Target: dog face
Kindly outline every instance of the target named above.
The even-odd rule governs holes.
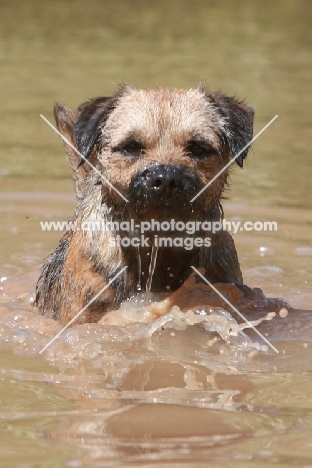
[[[131,215],[139,219],[169,219],[173,217],[181,219],[200,217],[213,208],[219,200],[227,180],[229,169],[222,170],[226,165],[252,138],[253,111],[243,103],[217,93],[213,93],[202,87],[188,90],[165,89],[149,90],[140,90],[124,87],[115,96],[108,98],[99,98],[82,104],[73,123],[76,145],[84,158],[92,160],[106,179],[130,200]],[[190,200],[219,173],[215,181],[191,205]],[[124,203],[117,193],[110,191],[109,195],[115,204]],[[245,149],[236,160],[241,167],[249,149]],[[82,159],[81,164],[87,166]]]
[[[113,97],[103,97],[83,103],[75,113],[58,104],[54,109],[58,130],[72,145],[64,144],[73,173],[78,204],[72,219],[77,226],[82,226],[84,222],[102,221],[147,220],[221,220],[220,198],[226,184],[229,171],[227,164],[241,151],[236,161],[241,167],[248,151],[245,147],[252,138],[253,111],[243,103],[202,87],[188,90],[138,90],[123,86]],[[71,230],[65,234],[58,248],[45,262],[36,289],[36,301],[42,314],[65,322],[73,318],[77,311],[87,309],[79,321],[96,321],[106,312],[118,307],[120,303],[136,292],[138,284],[145,288],[150,273],[152,244],[133,245],[129,247],[115,242],[120,232],[112,226],[109,230]],[[214,282],[233,280],[243,281],[233,240],[228,232],[221,231],[212,235],[211,246],[201,243],[188,251],[180,245],[159,248],[156,267],[153,273],[152,291],[176,290],[190,273],[191,265],[204,268],[208,279]],[[133,239],[138,235],[136,226],[123,235]],[[114,276],[122,267],[127,267],[123,274],[111,283]],[[212,182],[191,204],[191,201],[210,181]],[[97,299],[91,306],[87,305],[95,295]],[[170,232],[170,237],[175,238],[176,232]],[[75,147],[83,157],[77,156]],[[127,204],[120,194],[127,198]]]

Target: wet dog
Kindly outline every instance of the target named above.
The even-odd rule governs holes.
[[[114,96],[98,98],[82,104],[75,113],[59,104],[54,108],[57,128],[72,145],[64,144],[73,173],[78,203],[72,219],[72,229],[65,233],[57,249],[45,261],[36,288],[36,304],[43,315],[66,323],[82,310],[77,323],[98,321],[106,312],[118,308],[122,301],[137,293],[138,284],[144,290],[148,279],[152,250],[161,237],[157,227],[166,227],[166,242],[159,247],[155,269],[150,288],[155,291],[172,291],[178,288],[191,272],[191,266],[203,267],[207,278],[213,282],[242,282],[242,276],[233,240],[228,232],[220,230],[208,234],[201,229],[204,222],[221,222],[224,215],[220,201],[228,180],[229,168],[223,169],[252,139],[253,110],[243,102],[200,86],[191,90],[167,89],[145,90],[121,87]],[[196,232],[181,232],[176,228],[188,224],[196,227]],[[241,168],[248,152],[247,148],[235,160]],[[105,222],[105,229],[92,229],[96,225]],[[194,240],[191,244],[184,243],[187,236]],[[219,173],[211,185],[199,193]],[[123,267],[128,267],[117,277]],[[72,146],[80,152],[79,156]]]

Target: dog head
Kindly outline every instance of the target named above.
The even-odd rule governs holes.
[[[228,164],[233,158],[241,168],[248,152],[248,143],[252,140],[253,110],[240,101],[208,90],[201,86],[196,89],[184,90],[173,89],[139,90],[128,87],[121,88],[114,96],[95,99],[82,104],[75,117],[69,112],[71,133],[71,138],[82,157],[80,163],[77,155],[71,158],[76,174],[80,172],[80,183],[87,176],[90,170],[88,162],[95,166],[104,177],[103,187],[106,179],[130,201],[132,214],[140,219],[153,218],[167,219],[173,216],[180,219],[194,217],[205,213],[218,203],[225,186],[229,171]],[[64,121],[64,108],[59,107],[55,114],[59,129],[67,127],[59,123]],[[108,188],[106,196],[111,198],[115,203],[124,203],[117,193]],[[206,186],[208,187],[191,204],[190,201]]]

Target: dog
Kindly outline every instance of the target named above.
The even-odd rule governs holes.
[[[227,186],[230,167],[226,167],[232,159],[241,167],[250,147],[245,148],[252,140],[254,111],[242,101],[208,89],[201,83],[197,88],[185,90],[179,89],[137,89],[127,86],[121,86],[113,96],[96,98],[81,104],[76,113],[57,103],[54,112],[57,128],[70,144],[64,144],[73,175],[78,204],[70,222],[81,229],[71,229],[64,234],[56,250],[45,261],[37,283],[35,303],[42,315],[67,323],[83,310],[75,323],[96,322],[107,312],[118,308],[123,301],[137,293],[138,285],[145,289],[150,276],[152,291],[175,291],[191,273],[191,267],[204,268],[206,278],[212,282],[243,282],[234,242],[229,232],[221,230],[210,235],[209,244],[200,226],[204,221],[219,222],[223,220],[222,195]],[[119,240],[138,238],[140,223],[154,222],[167,226],[174,219],[181,223],[196,222],[199,230],[196,234],[202,240],[194,242],[193,248],[186,249],[182,243],[158,248],[156,264],[152,278],[149,274],[151,266],[151,253],[159,232],[151,230],[145,232],[150,243],[123,245]],[[80,228],[100,220],[111,225],[109,229],[94,230]],[[175,239],[179,234],[171,224],[166,239]],[[127,232],[116,229],[123,222],[128,222],[130,227]],[[204,191],[207,184],[218,175]]]

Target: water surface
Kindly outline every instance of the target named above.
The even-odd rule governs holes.
[[[36,317],[30,304],[39,268],[43,260],[57,245],[60,234],[40,231],[39,220],[68,220],[75,204],[70,173],[58,138],[39,116],[40,112],[52,121],[54,102],[60,102],[73,108],[89,98],[113,93],[119,83],[128,83],[138,87],[193,87],[203,80],[211,87],[246,100],[256,110],[255,133],[278,113],[278,119],[255,143],[243,171],[234,168],[225,209],[226,218],[256,221],[277,220],[278,232],[239,232],[235,238],[245,282],[253,287],[261,287],[267,295],[283,297],[297,308],[312,309],[311,179],[312,67],[312,9],[309,0],[245,1],[132,1],[19,1],[0,3],[1,122],[0,131],[1,190],[0,199],[1,386],[1,459],[4,466],[178,466],[221,466],[279,465],[306,466],[311,464],[311,387],[311,322],[307,314],[262,328],[281,353],[268,352],[255,355],[235,352],[225,344],[209,345],[212,337],[199,327],[189,327],[185,330],[166,330],[144,339],[129,339],[130,330],[112,327],[108,335],[94,326],[74,327],[42,357],[37,350],[59,330],[58,325]]]

